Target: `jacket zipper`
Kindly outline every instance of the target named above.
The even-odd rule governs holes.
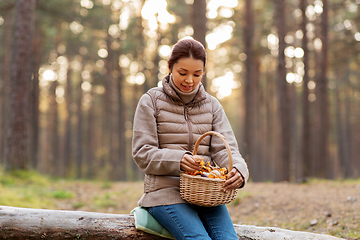
[[[188,108],[185,104],[184,106],[184,117],[187,123],[188,127],[189,134],[188,151],[191,151],[192,152],[193,139],[192,128],[191,124],[188,117]]]

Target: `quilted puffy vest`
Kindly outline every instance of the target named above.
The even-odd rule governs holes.
[[[185,104],[171,87],[166,80],[163,83],[163,88],[153,88],[146,93],[151,96],[156,112],[159,147],[161,148],[178,149],[192,152],[196,140],[204,133],[212,130],[212,122],[213,118],[211,97],[204,89],[202,85],[191,103]],[[206,137],[202,141],[196,154],[209,156],[210,137]]]

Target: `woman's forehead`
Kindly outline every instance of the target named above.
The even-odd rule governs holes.
[[[175,63],[174,66],[175,67],[179,69],[189,70],[196,71],[202,71],[203,69],[204,63],[203,61],[199,59],[187,58],[182,58],[178,60],[179,61]]]

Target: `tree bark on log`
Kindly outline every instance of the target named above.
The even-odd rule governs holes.
[[[150,240],[165,239],[135,229],[134,217],[130,214],[113,214],[77,211],[50,210],[21,208],[4,206],[0,206],[0,239],[15,239],[19,240],[50,239],[54,240],[71,239],[89,239],[93,240],[112,239],[131,239]],[[234,225],[240,240],[270,240],[297,239],[320,240],[340,240],[338,238],[327,235],[310,233],[297,231],[293,231],[270,227],[259,227],[247,225],[238,225]]]
[[[34,209],[0,206],[0,239],[50,239],[54,240],[67,239],[90,239],[94,240],[107,239],[139,239],[143,240],[150,239],[161,239],[137,230],[135,228],[133,215],[127,214],[111,214],[90,212]]]

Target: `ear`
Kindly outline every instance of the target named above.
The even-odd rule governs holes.
[[[168,66],[169,74],[173,72],[172,71],[169,64],[170,64],[168,60]]]

